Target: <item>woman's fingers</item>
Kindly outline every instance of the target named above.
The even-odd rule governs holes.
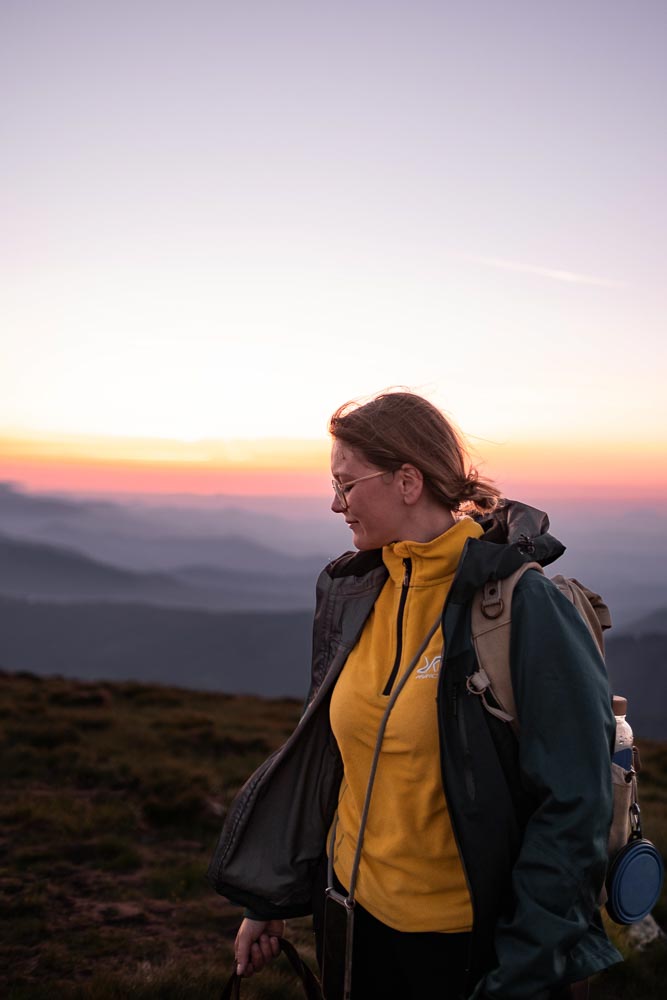
[[[284,921],[261,922],[244,919],[236,937],[235,946],[236,968],[237,975],[248,977],[259,971],[272,962],[280,953],[280,944],[278,935],[284,933]]]
[[[279,952],[279,946],[277,952],[275,952],[270,938],[268,934],[262,934],[256,942],[251,947],[250,954],[254,971],[260,971],[266,964],[270,963]]]
[[[279,939],[275,936],[271,936],[270,941],[271,949],[274,957],[280,956],[281,949]]]

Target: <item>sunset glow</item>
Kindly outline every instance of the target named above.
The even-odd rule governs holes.
[[[51,439],[0,439],[0,452],[3,456],[1,478],[31,489],[98,493],[188,493],[202,495],[291,495],[328,497],[330,491],[329,440],[260,440],[225,442],[204,441],[187,444],[179,441],[81,438]],[[471,459],[481,473],[499,482],[508,495],[529,498],[541,493],[557,497],[651,501],[667,505],[667,464],[662,444],[644,442],[640,447],[627,441],[623,447],[605,442],[584,441],[576,443],[532,442],[501,445],[488,443],[471,448]]]
[[[455,5],[430,2],[398,5],[224,4],[195,0],[188,6],[123,0],[111,7],[75,0],[67,4],[5,4],[0,14],[5,110],[0,186],[7,195],[0,246],[0,477],[37,490],[328,493],[327,418],[342,402],[402,385],[422,393],[458,423],[486,468],[510,490],[665,499],[667,474],[666,131],[660,128],[667,89],[667,7],[620,5],[530,5]]]

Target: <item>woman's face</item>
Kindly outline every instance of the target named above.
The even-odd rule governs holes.
[[[366,550],[379,548],[403,537],[403,528],[406,516],[406,509],[398,484],[396,475],[389,474],[367,479],[354,485],[346,495],[348,509],[344,510],[335,494],[331,507],[334,512],[343,514],[353,533],[353,543],[358,550]],[[332,477],[343,485],[378,471],[378,467],[369,464],[360,452],[335,438],[331,455]]]

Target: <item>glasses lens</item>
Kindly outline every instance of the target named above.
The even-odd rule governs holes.
[[[346,494],[342,486],[337,482],[333,480],[333,486],[336,498],[343,509],[347,509],[347,503]]]

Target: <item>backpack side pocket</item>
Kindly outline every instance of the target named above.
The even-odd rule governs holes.
[[[625,770],[619,765],[612,762],[613,810],[608,843],[608,854],[610,861],[625,846],[630,838],[631,830],[631,806],[636,797],[636,778],[634,770]]]

